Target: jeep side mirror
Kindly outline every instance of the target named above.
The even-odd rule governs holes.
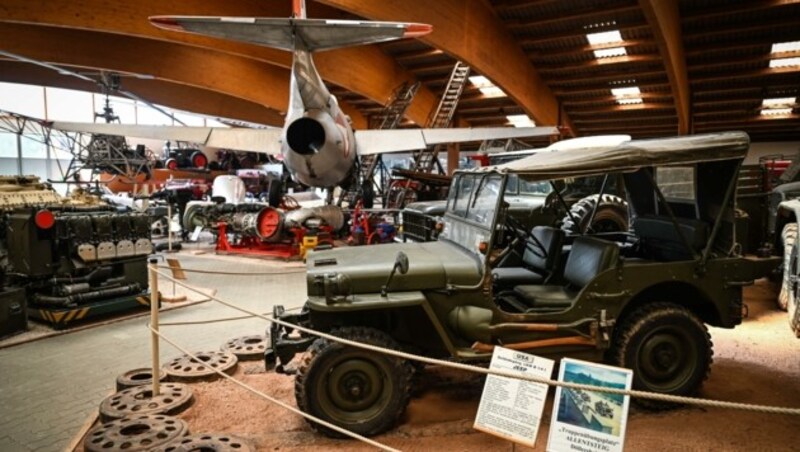
[[[394,265],[387,279],[386,283],[382,286],[381,291],[381,297],[387,297],[388,293],[388,288],[395,274],[395,272],[399,270],[401,274],[406,274],[409,269],[409,261],[407,256],[404,252],[400,251],[397,255]]]
[[[395,263],[395,267],[399,270],[401,274],[407,274],[409,267],[409,261],[407,256],[404,252],[400,251],[397,255]]]

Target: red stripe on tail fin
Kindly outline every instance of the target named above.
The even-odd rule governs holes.
[[[153,25],[159,28],[167,29],[172,30],[182,31],[183,27],[173,18],[168,16],[152,16],[148,19]]]
[[[405,32],[402,38],[414,38],[422,36],[430,33],[434,28],[428,24],[412,23],[405,26]]]
[[[292,0],[292,17],[297,18],[306,18],[306,13],[305,0]]]

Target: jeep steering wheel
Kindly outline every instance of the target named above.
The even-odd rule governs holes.
[[[507,214],[505,224],[506,230],[516,238],[510,241],[509,246],[514,248],[518,241],[522,241],[525,245],[525,247],[537,256],[546,260],[548,252],[542,243],[517,219]]]

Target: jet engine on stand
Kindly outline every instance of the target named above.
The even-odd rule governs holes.
[[[185,221],[195,226],[202,226],[216,229],[217,233],[216,251],[220,253],[243,254],[288,258],[296,256],[304,257],[307,250],[325,247],[332,247],[335,233],[341,229],[345,223],[344,214],[340,208],[333,206],[327,206],[286,210],[258,204],[233,204],[222,203],[214,205],[198,207],[192,210],[191,217]]]

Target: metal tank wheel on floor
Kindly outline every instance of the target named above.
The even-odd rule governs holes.
[[[262,335],[248,335],[231,339],[221,346],[222,351],[234,354],[240,361],[253,360],[262,360],[267,347],[268,341],[266,337]]]
[[[96,452],[116,450],[135,451],[143,451],[171,443],[189,434],[189,428],[186,422],[174,417],[163,415],[154,415],[136,415],[105,423],[90,430],[83,441],[84,449],[88,452]]]
[[[186,437],[177,439],[166,445],[153,449],[153,452],[194,452],[198,451],[209,452],[248,452],[256,450],[249,445],[248,441],[240,437],[226,434],[196,434]]]
[[[217,370],[230,374],[235,371],[238,363],[238,358],[233,353],[217,351],[201,352],[195,354],[199,361],[187,355],[176,358],[163,365],[163,369],[167,374],[170,380],[175,381],[184,381],[211,380],[221,377],[214,371]]]
[[[116,379],[116,391],[118,392],[133,387],[147,385],[151,385],[153,381],[152,376],[152,368],[138,368],[127,371],[119,375]],[[167,382],[167,376],[166,372],[161,371],[159,381],[162,382]]]
[[[100,418],[102,422],[106,422],[134,415],[149,414],[178,414],[190,406],[193,400],[193,392],[189,386],[179,383],[165,383],[160,386],[160,394],[155,397],[151,386],[138,386],[124,390],[106,397],[100,404]]]

